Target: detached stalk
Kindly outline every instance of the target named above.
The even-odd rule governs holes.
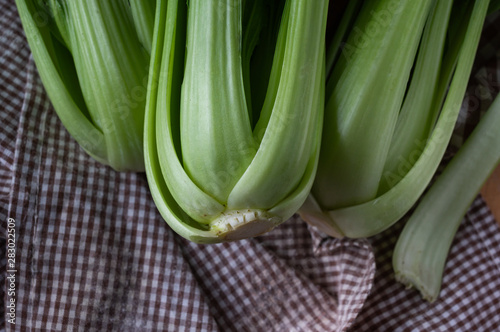
[[[498,131],[500,127],[500,95],[498,95],[490,108],[473,132],[425,196],[405,226],[398,240],[393,256],[393,265],[397,280],[410,287],[414,286],[422,294],[423,298],[431,302],[437,299],[440,291],[443,273],[449,250],[458,228],[466,212],[482,186],[489,176],[500,162],[500,135]]]

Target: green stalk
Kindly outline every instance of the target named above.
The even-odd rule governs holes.
[[[16,0],[16,5],[18,9],[26,36],[41,79],[48,94],[57,111],[61,121],[78,143],[91,155],[100,162],[106,162],[106,150],[103,144],[104,136],[100,130],[95,127],[88,115],[88,111],[84,102],[78,82],[72,81],[70,77],[76,77],[76,72],[70,54],[61,43],[62,37],[57,38],[51,31],[53,21],[49,20],[47,24],[40,25],[34,20],[33,13],[42,12],[33,1]],[[102,144],[90,144],[97,141]],[[66,77],[66,73],[71,74]]]
[[[335,86],[328,98],[325,110],[325,124],[318,172],[313,189],[314,196],[324,209],[334,209],[368,201],[376,197],[380,180],[395,126],[424,24],[433,0],[399,2],[397,6],[390,0],[365,2],[344,48],[343,54],[338,61],[331,76]]]
[[[379,190],[380,195],[395,185],[395,183],[406,175],[420,155],[421,147],[418,145],[426,140],[435,124],[439,111],[439,107],[431,107],[435,97],[441,100],[441,96],[437,95],[440,73],[448,24],[453,2],[452,0],[436,1],[425,27],[410,85],[400,112],[384,168],[382,179]]]
[[[393,265],[397,280],[408,286],[413,286],[420,291],[423,297],[431,302],[437,299],[440,291],[444,268],[450,247],[460,224],[465,214],[486,180],[500,162],[500,136],[498,132],[500,125],[500,94],[491,106],[472,133],[420,202],[408,221],[398,239],[393,256]]]
[[[229,208],[235,209],[256,206],[271,209],[292,197],[306,177],[308,184],[314,177],[310,164],[316,164],[319,147],[318,139],[321,131],[322,118],[324,79],[324,41],[326,21],[326,4],[322,1],[290,1],[290,20],[283,26],[287,29],[281,74],[272,109],[271,115],[267,118],[268,111],[266,102],[254,132],[265,131],[256,154],[251,163],[231,192],[227,202]],[[305,190],[301,189],[300,196],[304,201],[307,195]],[[289,211],[284,219],[291,217],[295,211]],[[318,19],[318,13],[324,16]]]
[[[237,0],[219,1],[190,0],[189,4],[186,63],[183,84],[180,115],[182,156],[184,168],[187,174],[200,189],[211,194],[216,200],[222,203],[226,201],[233,187],[245,171],[256,153],[257,146],[254,140],[246,102],[240,49],[240,42],[242,14],[241,2]]]
[[[208,227],[193,220],[179,205],[170,192],[160,164],[160,160],[158,143],[162,146],[166,153],[170,155],[171,163],[165,164],[172,168],[172,172],[176,172],[180,178],[181,183],[191,187],[192,183],[182,170],[182,166],[178,158],[174,141],[168,138],[174,136],[168,124],[168,118],[173,118],[170,113],[166,114],[167,119],[156,114],[157,103],[162,99],[167,109],[179,107],[180,84],[182,79],[183,57],[185,42],[183,38],[185,27],[186,8],[176,0],[169,0],[167,5],[167,0],[158,0],[156,10],[152,49],[152,59],[149,71],[148,97],[146,107],[145,132],[144,143],[146,172],[152,196],[159,211],[175,232],[195,242],[204,243],[210,243],[219,242],[216,234],[208,231]],[[193,196],[193,200],[200,201],[206,198],[202,194],[198,196]],[[224,209],[214,201],[214,209]],[[158,139],[159,133],[164,133],[167,137]],[[159,98],[158,92],[166,94]],[[210,212],[208,208],[204,211]]]
[[[407,174],[399,183],[384,194],[369,202],[355,206],[328,212],[330,216],[348,237],[367,237],[378,233],[386,229],[399,220],[416,202],[431,180],[443,156],[452,134],[465,92],[475,56],[489,0],[475,1],[464,42],[461,48],[457,65],[447,96],[437,123],[419,159]]]

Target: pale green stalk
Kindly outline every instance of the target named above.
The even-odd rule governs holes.
[[[420,146],[428,137],[434,125],[439,112],[439,107],[433,107],[434,98],[442,99],[437,88],[440,77],[441,65],[450,15],[453,2],[452,0],[442,0],[435,3],[423,33],[415,66],[413,70],[412,79],[399,115],[387,158],[385,164],[382,178],[379,189],[379,194],[382,194],[395,185],[409,171],[420,155],[422,147]]]
[[[259,206],[270,209],[280,204],[297,190],[304,178],[308,180],[313,178],[310,166],[316,159],[319,149],[318,137],[321,133],[324,86],[324,40],[326,21],[327,1],[290,1],[290,17],[285,26],[287,30],[281,73],[270,117],[266,102],[263,107],[260,119],[255,128],[254,133],[265,131],[260,142],[259,148],[252,162],[232,190],[228,199],[228,208],[238,209]],[[294,211],[284,216],[285,220],[293,215]],[[300,190],[301,196],[306,192]]]
[[[166,136],[172,136],[168,122],[157,122],[156,105],[160,99],[168,105],[167,110],[172,107],[179,107],[179,98],[182,75],[183,59],[184,46],[185,20],[186,10],[185,6],[179,6],[179,1],[168,1],[168,7],[166,0],[158,0],[155,17],[155,25],[152,48],[152,58],[149,73],[148,95],[146,107],[146,122],[144,142],[145,146],[145,157],[146,172],[152,196],[161,214],[165,220],[176,220],[168,223],[174,231],[196,242],[205,243],[217,242],[218,238],[214,233],[208,231],[208,227],[191,219],[176,202],[169,190],[162,173],[157,143],[157,132],[167,131]],[[182,171],[182,166],[176,154],[175,142],[166,138],[162,146],[176,163],[169,163],[174,171],[178,171],[178,175],[187,186],[193,184]],[[214,209],[224,209],[214,202]],[[166,95],[159,99],[158,90]],[[161,81],[162,89],[158,89]],[[193,200],[198,199],[194,195]],[[193,191],[197,188],[193,186]]]
[[[241,57],[239,55],[242,14],[241,2],[237,0],[218,1],[215,5],[212,1],[190,0],[189,5],[185,70],[181,94],[180,124],[183,165],[187,174],[200,189],[211,194],[213,198],[223,204],[227,199],[229,194],[252,160],[258,147],[253,139],[251,125],[248,112],[243,81]]]
[[[398,239],[393,255],[393,266],[397,280],[420,291],[423,297],[431,302],[438,299],[446,261],[452,242],[465,214],[486,180],[500,162],[500,94],[491,106],[467,140],[431,187],[410,217]]]
[[[327,100],[320,160],[317,175],[312,192],[319,204],[325,209],[333,209],[363,203],[376,197],[380,180],[410,73],[424,24],[433,0],[417,1],[401,1],[395,6],[392,0],[365,1],[343,50],[342,55],[336,64],[331,77],[334,87]]]

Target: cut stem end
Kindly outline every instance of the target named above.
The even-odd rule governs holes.
[[[414,288],[420,292],[422,298],[430,303],[434,302],[437,298],[439,293],[440,287],[436,290],[427,289],[426,285],[421,281],[419,280],[418,276],[407,274],[409,273],[396,273],[395,277],[396,281],[404,285],[408,289]]]
[[[281,223],[282,218],[270,214],[264,211],[247,209],[245,210],[231,210],[223,212],[218,218],[211,222],[211,229],[218,237],[227,241],[231,241],[245,239],[257,236],[269,232],[276,226]]]

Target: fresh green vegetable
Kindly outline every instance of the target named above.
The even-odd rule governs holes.
[[[344,53],[335,66],[329,84],[335,85],[328,97],[325,112],[325,123],[318,174],[313,189],[314,196],[322,206],[333,209],[361,203],[375,197],[378,190],[379,184],[392,136],[414,60],[423,27],[433,0],[417,1],[400,1],[394,9],[394,1],[365,1],[343,51]]]
[[[164,219],[177,233],[191,241],[209,243],[247,238],[268,231],[293,215],[307,197],[314,178],[318,159],[324,100],[324,73],[327,0],[288,0],[284,5],[280,2],[230,0],[218,1],[192,0],[188,2],[176,0],[160,0],[157,5],[148,100],[146,111],[145,144],[146,173],[153,198]],[[253,87],[266,88],[265,99],[258,90],[254,98]]]
[[[486,180],[500,162],[500,136],[498,132],[500,125],[500,94],[496,99],[472,133],[431,187],[410,217],[398,239],[393,256],[393,265],[397,280],[409,286],[413,286],[420,291],[423,297],[430,301],[436,300],[439,295],[444,268],[450,247],[460,224],[465,214]]]
[[[143,150],[143,136],[145,100],[148,78],[149,58],[148,31],[153,25],[151,20],[154,16],[153,0],[135,1],[122,0],[110,1],[88,0],[69,1],[61,0],[15,0],[40,77],[57,114],[68,131],[87,153],[99,161],[121,171],[144,171]]]
[[[397,122],[392,137],[381,180],[379,184],[378,194],[382,194],[394,186],[411,168],[420,156],[419,144],[427,139],[439,114],[440,107],[433,107],[433,103],[442,102],[444,91],[438,88],[440,77],[443,83],[442,88],[448,85],[448,73],[440,76],[441,70],[447,68],[441,68],[446,35],[453,2],[449,0],[442,0],[435,3],[435,7],[429,16],[428,21],[423,33],[418,55],[416,59],[411,80],[398,116]],[[448,62],[454,65],[454,61]]]
[[[367,237],[381,232],[400,219],[416,202],[431,180],[441,160],[451,136],[465,92],[489,1],[456,1],[451,9],[451,1],[405,1],[375,0],[365,2],[346,42],[327,84],[327,96],[321,153],[317,176],[312,191],[300,212],[304,219],[332,236]]]

